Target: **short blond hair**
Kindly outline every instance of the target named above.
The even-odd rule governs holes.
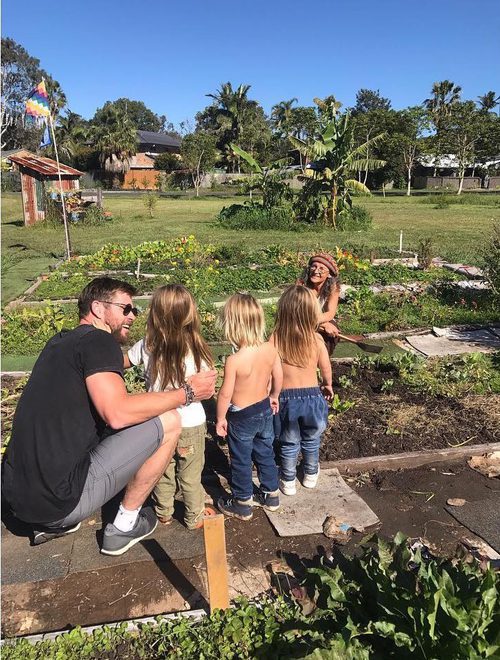
[[[257,300],[249,294],[236,293],[227,300],[222,311],[222,326],[225,338],[236,348],[259,346],[265,341],[265,321],[263,308]]]

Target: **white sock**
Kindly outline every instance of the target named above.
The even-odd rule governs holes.
[[[118,511],[114,520],[113,525],[119,530],[123,532],[128,532],[132,530],[135,524],[141,508],[140,506],[138,509],[132,510],[128,510],[124,508],[122,504],[120,504]]]

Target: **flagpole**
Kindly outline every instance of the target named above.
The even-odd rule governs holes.
[[[54,127],[51,114],[49,109],[49,113],[48,117],[53,139],[55,155],[57,164],[58,175],[60,190],[61,199],[63,214],[63,218],[65,234],[66,244],[66,257],[68,261],[71,257],[71,247],[67,217],[62,184],[62,180],[56,139]]]

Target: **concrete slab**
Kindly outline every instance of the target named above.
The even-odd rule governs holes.
[[[467,502],[463,507],[444,506],[448,513],[460,523],[476,534],[492,547],[495,551],[500,552],[500,519],[499,515],[500,505],[500,493],[490,499],[474,502]]]
[[[15,536],[6,531],[2,533],[2,585],[24,582],[33,582],[66,577],[69,568],[74,539],[72,535],[67,536],[36,547],[31,547],[28,538]]]
[[[358,531],[373,530],[379,526],[380,520],[370,508],[345,482],[336,468],[332,468],[321,471],[316,489],[306,489],[297,483],[297,494],[293,496],[280,496],[281,507],[278,511],[272,512],[265,510],[266,515],[279,535],[284,537],[322,533],[325,520],[329,515],[335,515],[336,519],[345,522]]]
[[[442,329],[434,328],[432,333],[428,333],[423,335],[410,335],[405,338],[410,346],[428,357],[451,355],[456,355],[475,352],[482,352],[486,353],[500,350],[500,338],[487,329],[475,330],[462,330]],[[435,336],[439,332],[442,336]]]
[[[158,561],[186,559],[197,557],[204,554],[203,530],[188,531],[180,522],[175,520],[168,526],[159,524],[154,534],[155,543],[150,543],[146,540],[134,546],[122,556],[114,557],[101,554],[99,550],[102,536],[102,529],[75,534],[74,545],[68,572],[73,573],[144,561]]]

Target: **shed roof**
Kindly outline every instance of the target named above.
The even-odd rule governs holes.
[[[58,174],[57,162],[54,160],[34,154],[26,150],[20,150],[8,156],[8,160],[20,166],[25,167],[45,176],[57,176]],[[82,176],[83,172],[63,164],[60,164],[60,171],[62,176]]]
[[[162,146],[180,147],[181,141],[180,139],[167,134],[148,131],[140,130],[137,131],[139,141],[141,144],[164,145]]]

